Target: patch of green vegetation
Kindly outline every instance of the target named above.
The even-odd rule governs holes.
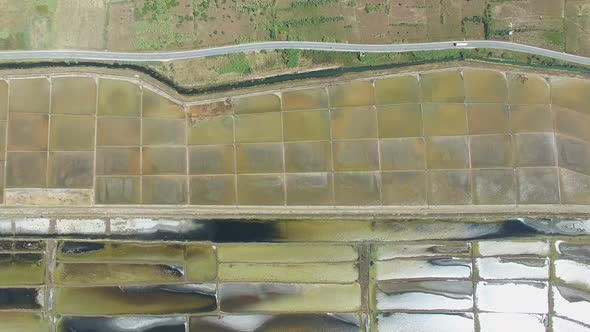
[[[474,16],[470,17],[463,17],[463,19],[461,21],[461,30],[464,34],[466,31],[465,24],[468,22],[470,22],[482,24],[484,21],[484,17],[480,16]]]
[[[438,51],[427,51],[399,53],[366,53],[362,56],[355,52],[340,52],[318,51],[305,51],[302,57],[308,60],[315,65],[339,65],[343,67],[376,66],[382,65],[401,64],[426,63],[442,61],[459,60],[465,58],[465,53],[461,50],[442,50]]]
[[[389,3],[380,3],[376,4],[367,4],[365,7],[365,12],[368,13],[374,13],[381,12],[389,14],[391,9]]]
[[[311,16],[313,17],[308,17],[297,19],[291,19],[283,21],[282,24],[286,26],[290,26],[294,27],[303,26],[315,25],[319,24],[337,22],[345,20],[343,16]]]
[[[214,19],[214,18],[208,16],[207,11],[209,9],[210,5],[210,1],[208,0],[204,0],[200,1],[198,0],[194,0],[192,1],[193,5],[193,17],[197,20],[201,20],[205,22],[207,22]]]
[[[156,19],[160,16],[165,13],[169,13],[170,9],[171,9],[179,5],[178,0],[146,0],[141,10],[141,16],[145,18],[146,16],[150,15],[151,19]]]
[[[0,33],[0,49],[25,49],[26,45],[25,40],[25,34],[21,32],[12,33],[7,30],[2,30]]]
[[[189,15],[184,15],[182,16],[177,16],[178,24],[177,22],[177,27],[181,25],[185,22],[191,21],[193,20],[193,16]]]
[[[484,15],[482,18],[482,22],[484,26],[484,35],[485,39],[491,39],[493,35],[492,26],[493,22],[492,15],[492,9],[491,4],[488,3],[484,11]]]
[[[382,64],[386,63],[390,63],[395,61],[396,54],[394,53],[365,53],[365,55],[361,57],[361,56],[358,57],[360,62],[366,65],[370,65],[370,66]]]
[[[180,33],[173,30],[179,25],[178,18],[171,13],[171,10],[179,5],[178,0],[146,0],[142,8],[139,10],[137,19],[134,26],[136,35],[135,46],[137,49],[148,50],[158,50],[181,46],[194,42],[194,36],[190,33]]]
[[[413,61],[424,62],[432,62],[444,60],[455,59],[460,59],[464,58],[465,54],[462,50],[455,50],[454,49],[450,50],[424,51],[422,52],[411,52],[407,54],[415,60]]]
[[[359,62],[357,53],[345,52],[314,51],[303,51],[303,57],[309,60],[312,64],[317,65],[330,65],[353,66],[358,65]]]
[[[244,74],[251,73],[252,69],[246,57],[245,53],[237,53],[229,56],[228,63],[215,70],[220,74],[235,73]]]
[[[321,6],[328,4],[337,2],[337,0],[303,0],[301,1],[297,1],[290,4],[291,9],[292,8],[311,8]]]
[[[273,40],[283,40],[288,39],[293,35],[303,34],[309,39],[315,39],[315,37],[309,37],[316,34],[321,29],[320,25],[330,25],[330,29],[338,22],[342,22],[346,19],[341,15],[328,16],[318,15],[317,11],[320,6],[328,5],[332,3],[337,3],[337,0],[304,0],[292,2],[287,6],[281,7],[278,1],[274,0],[270,2],[258,2],[249,3],[249,6],[255,6],[264,8],[261,14],[250,20],[256,25],[256,30],[263,30],[268,31],[268,39]]]
[[[339,43],[343,43],[346,42],[337,38],[326,36],[322,36],[321,38],[321,42]],[[302,38],[301,40],[303,40]]]
[[[37,5],[36,4],[35,9],[38,15],[42,16],[46,16],[49,15],[49,11],[48,6],[43,4],[44,5]]]
[[[509,36],[511,33],[525,31],[525,28],[513,29],[493,29],[493,20],[491,16],[491,6],[488,4],[484,13],[484,16],[478,16],[464,17],[461,21],[461,31],[465,34],[466,30],[465,24],[468,22],[483,24],[485,39],[491,39],[498,36]]]
[[[195,15],[195,16],[200,12],[207,10],[210,6],[210,1],[208,0],[197,1],[199,0],[193,0],[193,11]]]
[[[236,4],[237,11],[246,17],[249,17],[250,22],[254,25],[254,30],[268,31],[268,38],[271,40],[279,39],[279,36],[284,33],[278,23],[277,18],[276,0],[250,0],[237,3]]]
[[[47,16],[56,11],[57,7],[57,0],[30,0],[28,5],[32,5],[35,10],[37,15],[42,16]]]
[[[291,68],[298,67],[300,63],[300,60],[301,50],[297,49],[288,49],[283,51],[283,55],[282,56],[284,61],[287,66],[287,67]]]
[[[251,1],[243,2],[243,3],[239,5],[239,9],[240,13],[244,14],[255,15],[255,14],[265,12],[267,9],[272,8],[275,6],[275,1],[273,1],[255,0],[257,1]]]
[[[543,35],[545,39],[546,39],[548,43],[553,45],[563,47],[565,40],[563,33],[559,31],[546,31]]]

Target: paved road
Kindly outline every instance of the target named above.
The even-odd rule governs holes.
[[[163,52],[122,52],[100,51],[56,50],[32,51],[0,51],[0,60],[29,60],[38,59],[89,60],[148,62],[160,62],[205,57],[243,52],[248,52],[266,50],[289,49],[315,50],[349,52],[400,52],[478,48],[485,48],[506,50],[538,55],[590,66],[590,58],[540,48],[521,44],[506,42],[485,40],[487,41],[458,41],[406,44],[351,44],[335,43],[288,41],[261,42],[257,43],[243,44],[185,51]]]

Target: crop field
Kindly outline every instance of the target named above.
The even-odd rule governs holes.
[[[86,0],[82,1],[76,0],[59,0],[54,14],[53,21],[55,32],[55,38],[53,46],[57,48],[71,48],[94,49],[99,49],[103,47],[106,21],[107,17],[107,6],[103,0]]]
[[[437,1],[415,0],[247,0],[94,0],[84,1],[62,0],[0,0],[0,49],[84,48],[89,49],[142,50],[186,49],[264,40],[297,40],[336,41],[354,43],[392,43],[434,41],[454,39],[492,39],[507,40],[584,55],[590,54],[590,4],[583,0],[446,0]]]
[[[133,42],[135,37],[134,26],[134,6],[132,3],[124,2],[120,2],[116,3],[111,3],[108,7],[108,13],[105,42],[106,49],[121,50],[129,49]]]
[[[567,18],[565,22],[566,51],[581,54],[590,54],[590,4],[586,1],[574,0],[570,0],[566,2],[565,10],[565,14]]]

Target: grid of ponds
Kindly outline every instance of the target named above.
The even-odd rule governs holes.
[[[169,332],[220,331],[231,332],[274,331],[460,331],[588,331],[590,327],[590,222],[586,219],[492,219],[463,222],[455,220],[243,220],[143,219],[119,218],[17,218],[0,222],[0,331],[50,331]]]
[[[586,98],[590,93],[590,82],[585,80],[474,68],[454,68],[272,92],[193,104],[175,102],[142,83],[110,77],[71,76],[9,77],[0,80],[0,169],[4,205],[155,205],[378,206],[562,204],[590,204],[590,114]]]

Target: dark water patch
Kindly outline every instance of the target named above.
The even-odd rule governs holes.
[[[511,219],[500,222],[498,225],[499,226],[497,230],[484,235],[474,237],[469,239],[473,240],[496,239],[518,237],[524,237],[545,234],[532,227],[526,224],[521,220],[517,219]],[[480,224],[472,224],[471,227],[477,228]],[[460,240],[467,240],[465,239],[457,239]]]
[[[525,223],[521,220],[508,220],[503,222],[502,229],[500,232],[500,236],[523,236],[532,235],[540,233],[539,230]]]
[[[280,235],[277,222],[254,220],[229,220],[217,219],[214,220],[137,220],[130,222],[112,225],[112,238],[118,238],[140,240],[167,240],[190,241],[235,242],[250,242],[275,241],[279,239]]]
[[[14,249],[18,251],[34,251],[43,250],[45,247],[45,243],[41,241],[15,241],[14,244]]]
[[[226,221],[218,221],[210,224],[210,241],[223,243],[224,242],[264,242],[276,240],[280,237],[280,235],[277,223],[250,221],[224,220]]]
[[[0,242],[0,251],[8,251],[13,249],[14,248],[13,243],[13,241],[7,240],[3,240],[1,241]]]
[[[40,301],[41,298],[39,289],[29,288],[5,288],[0,290],[0,310],[15,309],[22,309],[31,310],[38,309],[42,308],[42,304]]]
[[[13,263],[11,262],[18,263],[27,264],[40,265],[42,261],[44,256],[40,254],[20,253],[22,254],[0,254],[0,266],[3,263]]]
[[[82,242],[64,242],[60,249],[62,253],[67,254],[76,254],[89,253],[104,250],[105,246],[104,243]]]

